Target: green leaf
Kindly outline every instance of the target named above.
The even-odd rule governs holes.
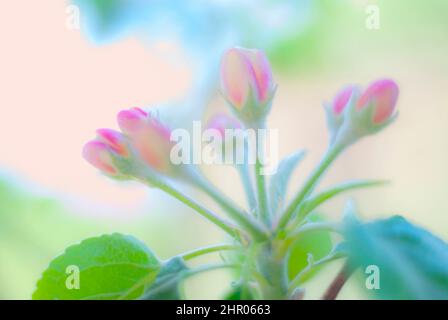
[[[304,217],[326,201],[344,192],[357,189],[363,188],[374,187],[383,185],[387,183],[387,181],[381,180],[359,180],[355,181],[351,181],[340,184],[330,188],[308,199],[303,205],[299,214],[299,219]]]
[[[155,281],[145,292],[142,299],[147,300],[181,300],[180,288],[179,287],[180,283],[184,278],[188,269],[184,262],[182,258],[176,256],[175,258],[168,260],[162,267]]]
[[[346,236],[350,258],[354,267],[361,267],[364,273],[367,266],[375,265],[379,268],[380,288],[369,290],[372,294],[381,299],[448,299],[448,244],[422,228],[412,225],[402,217],[396,216],[385,220],[380,220],[365,224],[361,224],[355,217],[347,218],[347,224]]]
[[[292,246],[288,266],[288,275],[290,279],[294,279],[296,275],[308,266],[308,256],[310,253],[315,261],[322,259],[332,252],[333,247],[330,232],[326,231],[316,231],[304,234],[299,237]],[[302,283],[316,275],[321,268],[317,267],[311,271],[304,277]],[[310,221],[321,221],[322,219],[316,215],[310,217]]]
[[[33,295],[33,299],[38,300],[44,299],[71,300],[88,299],[109,300],[121,298],[130,299],[138,298],[143,292],[144,286],[154,281],[160,268],[160,263],[154,254],[141,242],[133,237],[115,233],[87,239],[66,249],[64,253],[53,260],[38,282],[36,290]],[[139,282],[143,282],[141,286],[136,286]],[[79,278],[79,288],[76,282]]]
[[[225,295],[224,300],[256,300],[248,287],[241,284],[239,284],[233,288]]]
[[[277,214],[284,206],[285,199],[288,185],[292,173],[298,164],[303,158],[306,152],[302,151],[299,151],[287,157],[282,160],[278,166],[277,171],[270,179],[269,189],[270,203],[271,207],[271,211],[273,215]]]

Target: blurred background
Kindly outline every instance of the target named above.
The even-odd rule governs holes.
[[[284,156],[300,148],[308,149],[308,155],[294,175],[290,192],[294,192],[325,151],[328,138],[322,102],[329,101],[338,89],[349,83],[367,84],[376,78],[389,77],[400,83],[399,121],[379,135],[364,139],[338,159],[322,182],[322,188],[349,178],[391,179],[390,186],[345,195],[325,206],[323,211],[329,219],[337,219],[348,196],[355,198],[365,220],[399,213],[444,239],[448,239],[448,143],[447,134],[448,106],[448,2],[444,0],[338,0],[294,0],[290,1],[246,0],[171,1],[117,0],[34,1],[16,0],[2,4],[0,14],[0,111],[0,299],[29,299],[37,281],[49,262],[69,245],[91,236],[114,232],[131,234],[141,239],[163,259],[198,246],[222,242],[223,235],[188,209],[159,192],[138,185],[114,182],[102,176],[81,158],[81,148],[99,126],[116,128],[115,115],[121,109],[136,106],[157,106],[169,125],[188,127],[192,120],[205,118],[226,104],[217,93],[219,59],[224,49],[235,45],[260,48],[266,51],[274,67],[275,78],[279,86],[269,125],[280,130],[280,155]],[[189,298],[220,298],[229,288],[229,274],[217,271],[189,280],[185,287]],[[236,174],[229,168],[207,168],[206,174],[236,201],[245,204]],[[325,288],[321,286],[340,269],[333,265],[323,270],[319,279],[311,280],[308,298],[318,298]],[[342,290],[341,298],[367,298],[365,293],[353,280]],[[200,201],[214,206],[198,194]]]

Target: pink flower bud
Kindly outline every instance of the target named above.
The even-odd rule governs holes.
[[[258,105],[266,104],[270,100],[275,89],[273,81],[271,68],[268,60],[264,53],[259,50],[239,48],[232,48],[224,54],[221,65],[221,85],[222,91],[227,100],[237,109],[241,110],[245,107],[250,97],[255,100],[254,102]]]
[[[342,114],[342,113],[348,104],[349,101],[357,86],[353,86],[351,85],[344,88],[337,93],[333,101],[332,106],[332,110],[334,114],[338,115]]]
[[[124,133],[129,134],[130,132],[137,131],[143,127],[148,116],[146,112],[139,108],[135,107],[127,110],[123,110],[118,113],[117,118],[118,123],[120,128]]]
[[[225,135],[225,130],[228,129],[242,129],[242,126],[240,122],[236,119],[223,113],[221,113],[212,117],[208,122],[207,128],[217,130],[223,139],[224,139]]]
[[[83,157],[92,165],[101,171],[107,174],[112,175],[117,175],[118,171],[115,166],[114,166],[110,147],[106,144],[97,140],[93,140],[84,145],[83,151]]]
[[[96,131],[97,135],[97,140],[102,142],[107,145],[115,152],[120,155],[124,157],[127,157],[129,153],[125,138],[120,132],[110,129],[99,129]]]
[[[347,146],[353,143],[362,137],[376,133],[388,126],[396,118],[395,109],[398,98],[399,90],[397,85],[393,80],[384,79],[373,82],[361,95],[357,87],[349,87],[341,91],[336,97],[331,108],[326,107],[329,126],[331,133],[331,143],[339,144],[341,146]],[[338,113],[342,113],[344,110],[343,117],[337,117]],[[349,103],[350,99],[354,99],[354,103]]]
[[[146,164],[158,171],[164,173],[168,173],[173,168],[170,158],[170,154],[173,144],[170,140],[171,131],[156,119],[149,114],[138,108],[132,108],[134,109],[125,110],[120,112],[117,117],[118,123],[121,130],[128,135],[130,142],[134,147]]]
[[[362,95],[358,101],[356,107],[358,111],[370,105],[372,105],[374,109],[373,122],[375,124],[381,124],[388,120],[394,113],[396,104],[398,99],[399,89],[396,83],[392,80],[386,79],[376,81],[370,85]]]

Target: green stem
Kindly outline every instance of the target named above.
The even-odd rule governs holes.
[[[260,282],[260,287],[263,299],[272,300],[285,299],[287,296],[288,283],[287,266],[287,261],[284,257],[281,252],[278,251],[279,247],[273,242],[269,242],[262,245],[258,254],[257,261],[257,266],[260,272],[267,281],[262,284]]]
[[[255,216],[256,214],[257,202],[255,193],[249,172],[247,163],[240,165],[236,165],[236,169],[237,169],[241,179],[246,195],[250,210]]]
[[[178,278],[183,280],[188,277],[193,276],[200,273],[214,270],[224,268],[237,268],[240,266],[237,264],[233,264],[227,263],[229,264],[213,264],[201,266],[194,269],[189,269],[178,272]],[[146,287],[147,283],[154,280],[151,274],[142,279],[130,289],[128,290],[117,299],[119,300],[123,300],[127,298],[129,294],[133,292],[140,287]],[[145,296],[142,297],[145,299]]]
[[[258,204],[258,213],[267,226],[271,226],[271,217],[268,202],[265,177],[261,172],[263,169],[263,165],[260,158],[260,153],[264,151],[264,141],[263,137],[260,137],[257,130],[255,134],[256,138],[255,155],[256,156],[255,169],[255,174],[257,190]],[[262,125],[254,126],[254,128],[258,129],[262,129],[266,126]]]
[[[178,200],[197,212],[210,221],[233,237],[238,234],[238,230],[228,222],[222,219],[206,208],[196,202],[195,201],[161,180],[156,181],[152,176],[149,181],[143,180],[141,182],[147,183],[152,186],[158,187],[159,188]]]
[[[249,248],[244,255],[246,257],[241,267],[239,284],[241,289],[240,298],[242,300],[246,300],[255,295],[251,294],[252,292],[253,294],[253,288],[251,291],[250,284],[250,279],[252,266],[253,260],[252,262],[253,257],[252,256],[253,252],[254,251]]]
[[[316,168],[308,179],[305,184],[300,191],[294,198],[281,217],[278,224],[278,229],[283,229],[288,223],[295,213],[297,209],[302,202],[312,191],[319,179],[330,165],[333,162],[343,149],[342,147],[338,147],[337,145],[333,145],[328,151],[323,158],[320,163]]]
[[[211,253],[223,251],[234,250],[236,250],[240,247],[238,246],[226,244],[220,244],[222,245],[217,245],[200,248],[183,254],[180,256],[186,261],[187,261],[200,256]]]
[[[377,181],[367,181],[351,182],[339,185],[335,187],[329,189],[318,194],[313,197],[308,197],[307,200],[300,204],[300,205],[289,224],[290,225],[289,229],[293,230],[297,227],[320,205],[326,201],[339,194],[348,191],[356,189],[372,187],[386,184],[389,181],[379,180]]]
[[[258,199],[258,209],[259,213],[266,225],[270,225],[270,215],[268,211],[267,200],[266,186],[265,183],[264,175],[261,175],[260,172],[262,169],[262,165],[257,156],[255,167],[256,180]]]
[[[230,263],[227,263],[223,264],[213,264],[205,265],[192,269],[185,271],[185,278],[188,277],[201,273],[219,269],[226,268],[238,268],[241,266],[238,264]]]
[[[237,208],[230,199],[229,199],[223,194],[218,190],[200,174],[196,172],[195,180],[196,184],[201,190],[207,194],[214,200],[228,213],[231,218],[237,222],[240,226],[246,230],[257,240],[262,240],[267,239],[268,236],[266,230],[264,230],[262,226],[248,214]]]

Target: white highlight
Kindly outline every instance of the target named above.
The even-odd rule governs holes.
[[[200,121],[194,121],[192,133],[184,129],[176,129],[172,131],[170,140],[176,142],[170,152],[170,160],[175,165],[188,164],[203,165],[243,165],[246,163],[250,165],[254,165],[256,161],[256,152],[255,147],[257,140],[262,141],[263,146],[258,155],[263,166],[260,172],[263,175],[272,175],[276,173],[279,159],[278,154],[279,134],[277,129],[226,129],[224,135],[216,129],[210,128],[202,131],[202,125]]]

